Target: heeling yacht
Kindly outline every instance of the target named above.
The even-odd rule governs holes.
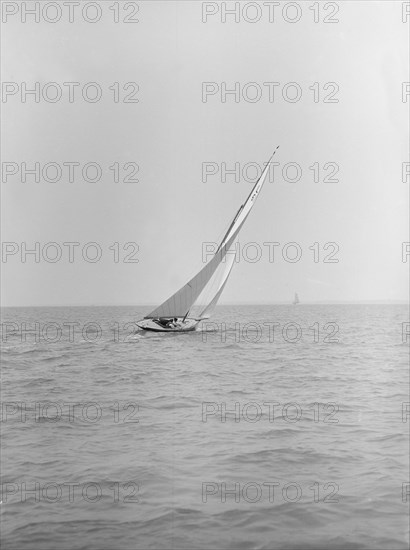
[[[245,202],[240,207],[231,223],[216,252],[212,259],[187,283],[175,293],[136,324],[143,330],[160,332],[184,332],[193,331],[202,320],[207,319],[211,316],[226,284],[234,264],[235,255],[231,249],[235,242],[241,229],[255,202],[265,182],[269,169],[269,165],[279,146],[275,150]],[[192,311],[193,307],[210,282],[212,283],[212,293],[206,302],[205,307],[201,308],[198,314],[194,315]]]

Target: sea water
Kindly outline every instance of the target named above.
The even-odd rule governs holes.
[[[161,334],[138,331],[135,323],[149,307],[9,308],[2,309],[2,547],[9,549],[291,549],[404,549],[408,547],[409,468],[408,449],[410,416],[408,374],[409,333],[408,312],[404,305],[220,306],[211,320],[195,333]]]

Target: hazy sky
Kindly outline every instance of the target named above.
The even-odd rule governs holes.
[[[339,2],[338,23],[323,23],[323,18],[332,14],[321,1],[318,14],[308,8],[315,3],[303,1],[283,14],[283,1],[275,10],[274,22],[269,21],[269,7],[259,2],[260,21],[248,22],[259,14],[254,2],[236,23],[232,15],[221,21],[222,4],[193,1],[150,1],[118,4],[120,23],[114,23],[114,1],[101,1],[101,19],[95,23],[86,22],[79,11],[70,24],[66,10],[58,22],[23,20],[21,12],[9,16],[3,26],[3,81],[17,84],[3,101],[2,192],[2,305],[47,305],[160,304],[201,268],[203,243],[219,240],[253,183],[228,175],[221,179],[221,167],[265,162],[279,143],[273,182],[268,180],[240,235],[241,248],[252,241],[258,245],[247,249],[251,258],[259,248],[263,254],[257,263],[241,260],[235,267],[220,303],[291,301],[296,290],[302,301],[343,300],[406,300],[409,261],[402,262],[402,243],[408,240],[408,182],[402,182],[402,164],[408,162],[408,105],[402,98],[402,83],[408,81],[408,24],[402,22],[402,2]],[[59,182],[35,181],[31,174],[22,182],[21,163],[31,169],[36,162],[42,167],[53,161],[63,169]],[[101,180],[95,183],[83,180],[81,168],[92,161],[101,165]],[[102,89],[102,99],[94,103],[83,100],[81,89],[92,81]],[[54,103],[43,99],[44,85],[55,81],[63,91],[62,99]],[[102,258],[93,264],[82,257],[82,248],[93,241],[101,248]],[[281,173],[284,164],[297,162],[302,172],[299,181],[285,181]],[[282,258],[283,246],[296,242],[303,256],[293,263]],[[21,102],[23,82],[30,88],[40,82],[39,103],[30,95]],[[138,182],[123,182],[134,166],[123,169],[125,162],[139,165]],[[236,103],[233,93],[221,98],[222,82],[231,90],[238,81],[240,95]],[[40,243],[40,257],[21,255],[22,243],[31,248]],[[134,244],[123,250],[125,243],[138,244],[137,263],[124,263],[123,259],[134,251]],[[337,243],[336,263],[322,262],[335,248],[322,249],[326,243]],[[203,181],[203,162],[219,171]],[[46,243],[55,242],[63,252],[60,261],[46,261],[59,250]],[[65,162],[79,163],[72,183]],[[338,164],[337,182],[322,181],[333,172],[333,163]],[[79,82],[70,102],[66,82]],[[70,264],[67,242],[78,242]],[[265,242],[277,244],[272,262]],[[114,182],[114,163],[120,163],[119,183]],[[208,82],[208,89],[218,93],[202,96],[203,82]],[[303,94],[297,102],[283,99],[283,92],[292,100],[298,90]],[[45,86],[45,96],[52,98],[56,87]],[[121,22],[127,13],[139,23]],[[218,12],[203,21],[203,10]],[[57,172],[52,165],[46,175],[51,180]],[[289,166],[288,179],[294,178],[297,170]],[[112,100],[119,82],[119,103]],[[140,101],[123,103],[125,95]],[[96,248],[85,248],[91,259]],[[119,242],[119,262],[113,259]],[[315,248],[319,249],[319,262],[314,261]],[[320,182],[313,181],[318,166]],[[338,102],[324,103],[325,96]],[[45,17],[56,17],[52,9]],[[86,16],[95,17],[92,7]],[[290,258],[297,249],[289,247]],[[289,81],[298,85],[284,88]]]

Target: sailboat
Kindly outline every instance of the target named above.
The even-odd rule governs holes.
[[[269,165],[279,145],[269,160],[245,202],[241,205],[211,260],[189,281],[175,293],[136,324],[142,329],[157,332],[185,332],[195,330],[198,324],[211,316],[222,293],[233,267],[235,256],[231,249],[264,184],[269,170]],[[198,314],[193,314],[192,310],[199,297],[203,295],[210,281],[214,284],[212,294]],[[215,282],[215,273],[218,272],[218,278]]]
[[[294,297],[293,304],[294,305],[296,305],[300,303],[300,301],[297,293],[296,292]]]

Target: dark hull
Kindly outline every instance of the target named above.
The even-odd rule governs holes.
[[[185,332],[190,332],[195,330],[197,325],[199,321],[192,319],[188,319],[182,323],[180,327],[173,327],[169,328],[163,327],[151,319],[145,319],[138,322],[137,325],[140,328],[147,331],[158,332],[172,333]]]

